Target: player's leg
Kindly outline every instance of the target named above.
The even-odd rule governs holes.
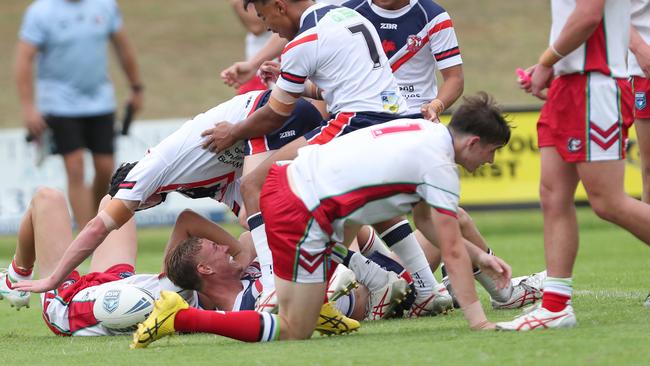
[[[586,191],[593,210],[599,217],[623,227],[643,242],[650,245],[650,205],[630,197],[625,193],[623,188],[625,162],[621,160],[614,161],[578,163],[578,172]]]
[[[135,217],[133,217],[118,229],[111,232],[97,249],[93,253],[90,266],[90,272],[103,272],[113,266],[120,264],[126,264],[135,267],[135,262],[137,254],[137,239]],[[105,195],[100,204],[99,211],[110,201],[110,196]]]
[[[544,223],[544,237],[545,257],[548,275],[544,282],[543,288],[542,305],[529,313],[525,313],[511,321],[497,324],[497,329],[520,331],[524,330],[543,329],[550,327],[570,327],[576,324],[575,316],[572,309],[568,306],[572,296],[572,273],[578,249],[578,232],[577,219],[574,201],[575,192],[579,180],[575,165],[564,161],[554,146],[540,147],[541,165],[540,196]]]
[[[34,263],[38,266],[41,278],[47,276],[53,272],[62,254],[72,240],[71,221],[67,208],[67,204],[63,193],[50,188],[42,188],[37,191],[32,199],[28,208],[21,221],[18,234],[18,241],[14,258],[6,273],[2,274],[0,286],[0,295],[7,298],[14,307],[26,306],[29,301],[29,294],[12,290],[11,284],[23,280],[32,279]]]
[[[643,185],[643,189],[642,200],[647,203],[650,203],[650,118],[637,118],[634,123],[637,136],[637,141],[639,148],[639,152],[641,163],[641,170]]]
[[[326,289],[326,283],[298,283],[285,280],[276,276],[276,288],[278,293],[280,328],[280,339],[306,339],[310,338],[316,327],[321,309],[323,305],[323,295]]]
[[[95,173],[92,188],[92,198],[93,210],[97,210],[102,199],[106,194],[107,187],[109,186],[115,167],[114,150],[114,113],[102,114],[85,118],[83,126],[85,146],[91,151],[92,155]]]
[[[442,284],[436,280],[423,252],[409,223],[404,216],[373,225],[373,226],[380,234],[381,239],[384,241],[391,251],[395,252],[413,279],[416,292],[416,298],[413,308],[415,312],[411,316],[419,316],[423,315],[434,314],[434,309],[443,308],[451,308],[452,304],[451,298]]]

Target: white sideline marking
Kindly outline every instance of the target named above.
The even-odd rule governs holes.
[[[607,290],[575,290],[573,295],[596,297],[594,298],[613,299],[643,299],[647,296],[647,292],[637,291],[623,291],[613,290],[615,291]]]

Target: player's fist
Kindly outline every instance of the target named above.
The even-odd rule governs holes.
[[[245,62],[237,62],[222,71],[220,75],[225,84],[235,88],[239,88],[243,84],[247,82],[252,79],[255,74],[256,70],[253,65],[248,62],[244,61]]]

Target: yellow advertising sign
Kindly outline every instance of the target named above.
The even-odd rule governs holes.
[[[537,144],[536,124],[540,111],[532,112],[509,112],[508,115],[514,127],[511,139],[508,145],[497,152],[494,165],[484,166],[472,174],[461,169],[461,204],[474,206],[489,205],[514,205],[527,204],[539,202],[540,159]],[[636,141],[636,135],[632,127],[629,137],[625,178],[625,188],[627,193],[636,197],[640,197],[642,192],[642,184],[639,160],[639,150]],[[586,201],[586,194],[581,184],[576,194],[576,201]],[[446,116],[445,122],[450,118]]]

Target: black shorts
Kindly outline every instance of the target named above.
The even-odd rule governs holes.
[[[93,116],[81,117],[64,117],[48,115],[44,118],[52,131],[53,139],[53,153],[58,154],[66,154],[81,148],[87,148],[94,154],[114,154],[114,113]]]

